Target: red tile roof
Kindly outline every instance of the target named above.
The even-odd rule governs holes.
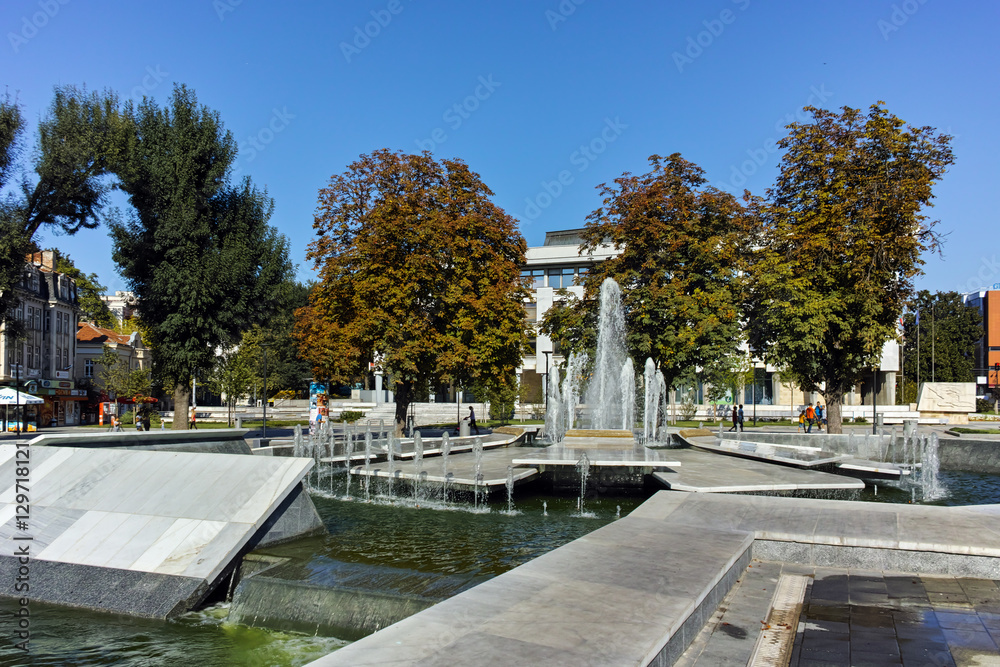
[[[113,343],[127,345],[131,336],[116,333],[112,330],[101,327],[89,322],[79,322],[77,337],[78,342]]]

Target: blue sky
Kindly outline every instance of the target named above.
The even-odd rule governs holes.
[[[306,257],[318,190],[359,156],[384,147],[464,159],[495,193],[494,201],[517,219],[529,245],[541,244],[546,230],[579,227],[600,202],[596,186],[627,172],[644,173],[649,155],[678,152],[703,168],[711,184],[738,193],[745,187],[760,195],[774,182],[779,158],[774,144],[804,105],[866,108],[878,100],[910,125],[929,125],[954,135],[955,164],[936,189],[935,207],[927,212],[947,237],[942,258],[929,256],[918,289],[967,291],[1000,282],[997,218],[990,201],[1000,176],[997,77],[1000,55],[995,36],[1000,4],[967,0],[853,0],[797,3],[730,0],[679,3],[566,0],[472,2],[413,0],[266,3],[259,0],[176,0],[169,3],[66,0],[5,0],[0,7],[0,80],[34,122],[50,102],[54,85],[73,84],[116,91],[125,99],[150,95],[163,104],[176,81],[194,88],[201,103],[217,110],[241,147],[236,165],[276,200],[272,224],[288,237],[302,280],[314,275]],[[111,290],[127,288],[115,269],[105,228],[68,237],[44,236],[39,243],[67,251],[84,271],[95,272]]]

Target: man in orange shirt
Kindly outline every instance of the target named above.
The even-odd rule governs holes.
[[[815,420],[815,412],[812,403],[809,403],[807,407],[805,413],[807,429],[806,427],[806,433],[811,433],[811,428]]]

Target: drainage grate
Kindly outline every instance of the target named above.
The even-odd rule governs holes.
[[[766,622],[761,631],[748,666],[753,667],[768,667],[788,665],[790,659],[807,584],[809,577],[798,575],[784,575],[780,577],[772,599],[771,606]]]

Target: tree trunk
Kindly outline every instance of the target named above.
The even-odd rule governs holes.
[[[412,400],[413,390],[411,382],[400,382],[395,385],[394,391],[395,403],[395,433],[396,437],[402,437],[406,422],[406,418],[409,406]]]
[[[175,385],[173,394],[174,404],[174,416],[171,430],[189,430],[190,427],[188,417],[190,398],[190,391],[187,383],[179,383]]]
[[[843,390],[828,390],[823,394],[827,402],[826,409],[827,433],[832,434],[842,434],[842,412]]]

